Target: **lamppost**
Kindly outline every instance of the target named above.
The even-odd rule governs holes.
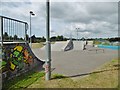
[[[32,16],[36,15],[31,11],[30,12],[30,46],[32,49],[32,43],[31,32],[32,34],[31,27],[31,16]]]
[[[51,78],[51,50],[50,37],[50,5],[49,0],[47,0],[46,3],[46,58],[47,58],[45,62],[45,73],[46,71],[45,78],[46,80],[50,80]]]
[[[78,37],[78,33],[80,28],[76,28],[77,32],[76,30],[77,34],[77,41],[79,41]]]

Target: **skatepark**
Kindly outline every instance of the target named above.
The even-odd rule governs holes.
[[[87,45],[86,42],[87,41],[82,41],[74,40],[70,39],[72,40],[62,41],[57,41],[53,44],[51,44],[51,66],[51,72],[54,73],[61,74],[67,76],[75,77],[76,76],[81,76],[85,74],[89,73],[93,71],[100,66],[109,61],[118,57],[118,50],[104,49],[97,47],[93,47],[93,41],[88,41]],[[11,42],[2,40],[1,45],[2,49],[1,56],[1,61],[3,64],[1,70],[2,68],[2,74],[3,78],[9,77],[11,78],[17,75],[17,74],[21,75],[21,74],[26,72],[36,67],[40,69],[41,70],[43,69],[45,64],[44,64],[47,58],[46,55],[46,42],[45,45],[41,48],[36,48],[34,49],[30,47],[28,41],[27,43],[26,38],[23,39],[25,39],[24,42],[18,41],[16,42],[15,40]],[[26,35],[24,30],[26,29],[27,24],[28,23],[17,20],[15,20],[10,18],[2,17],[1,20],[5,19],[12,20],[18,22],[17,24],[22,23],[23,23],[23,31],[24,35]],[[0,30],[5,32],[4,28],[3,28]],[[8,29],[9,31],[9,28]]]
[[[98,67],[99,67],[105,63],[108,62],[113,59],[118,57],[118,51],[116,50],[104,49],[104,52],[102,51],[103,49],[99,50],[100,48],[93,47],[87,46],[89,47],[85,49],[87,50],[83,50],[80,48],[75,48],[74,50],[74,48],[68,51],[62,51],[61,49],[61,51],[54,48],[55,50],[51,52],[52,56],[51,54],[52,62],[51,60],[52,64],[52,73],[56,73],[65,75],[66,76],[73,76],[73,77],[77,75],[81,76],[85,74],[89,73],[93,71]],[[46,55],[45,50],[42,49],[44,48],[38,48],[36,49],[32,49],[32,50],[36,56],[40,57],[40,59],[44,61],[45,59],[46,61]],[[97,54],[95,50],[97,50],[98,48]],[[60,42],[57,43],[58,46],[59,44]],[[56,45],[53,45],[53,47],[56,46]],[[61,43],[60,45],[59,47],[60,49]],[[76,44],[75,46],[77,46]],[[62,42],[63,43],[62,41],[61,44]]]

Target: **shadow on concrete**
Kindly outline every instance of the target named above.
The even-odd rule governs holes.
[[[100,70],[88,73],[79,74],[70,76],[61,76],[61,75],[57,77],[51,78],[54,79],[60,79],[67,78],[80,77],[89,75],[99,73],[110,71],[115,70],[119,70],[120,69],[120,65],[118,64],[114,65],[115,68],[112,69]]]
[[[75,77],[86,76],[87,75],[99,73],[106,72],[107,71],[118,70],[118,68],[113,68],[115,69],[111,69],[98,71],[88,73],[75,75],[70,76],[66,76],[70,78]]]

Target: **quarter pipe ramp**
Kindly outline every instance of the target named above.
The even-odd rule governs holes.
[[[36,67],[38,67],[42,69],[42,65],[44,64],[44,61],[42,61],[35,56],[28,44],[24,43],[4,43],[3,48],[3,55],[1,63],[2,64],[0,68],[2,71],[2,76],[3,80],[5,78],[10,78],[14,76],[15,75],[23,73],[35,68]]]

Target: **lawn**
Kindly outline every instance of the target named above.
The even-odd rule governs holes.
[[[33,49],[36,48],[42,48],[43,47],[45,42],[42,42],[38,43],[32,43],[32,47]]]
[[[116,59],[110,62],[106,63],[100,67],[98,68],[93,72],[89,73],[83,76],[85,77],[81,78],[80,76],[76,77],[66,77],[62,75],[58,74],[56,74],[52,75],[52,79],[49,81],[45,81],[45,79],[44,72],[36,72],[28,73],[26,76],[26,74],[16,78],[11,81],[7,82],[7,84],[2,85],[7,88],[5,89],[13,90],[15,88],[117,88],[118,86],[118,72],[120,65],[118,64],[118,60]]]
[[[33,49],[38,48],[42,48],[45,44],[45,42],[42,42],[38,43],[32,43],[32,47]],[[51,42],[51,44],[54,44],[56,42]]]
[[[79,77],[79,76],[74,78],[62,76],[63,75],[57,75],[57,74],[52,76],[53,79],[49,81],[45,81],[44,78],[40,79],[39,79],[34,83],[27,88],[117,88],[118,86],[118,66],[119,68],[118,60],[112,60],[112,61],[102,66],[96,70],[94,72],[90,73],[83,78]]]

